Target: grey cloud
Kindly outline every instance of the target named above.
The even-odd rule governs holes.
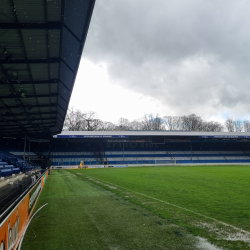
[[[243,115],[243,112],[248,112],[249,108],[248,100],[250,96],[248,89],[250,78],[250,52],[249,48],[250,40],[249,28],[250,24],[250,2],[241,0],[208,1],[192,0],[159,0],[155,1],[141,0],[112,0],[106,1],[100,0],[96,3],[83,56],[94,62],[103,62],[107,63],[110,76],[119,84],[134,91],[157,98],[166,106],[166,112],[170,111],[179,114],[185,114],[194,113],[209,117],[228,111],[234,114]]]

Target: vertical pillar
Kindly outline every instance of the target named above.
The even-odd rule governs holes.
[[[29,164],[30,162],[30,137],[29,139]]]
[[[192,156],[193,154],[192,149],[191,138],[190,141],[190,145],[191,157],[191,161],[193,161]]]
[[[24,145],[24,156],[23,157],[25,161],[26,148],[26,130],[25,132]]]
[[[123,163],[124,161],[124,141],[123,143]]]

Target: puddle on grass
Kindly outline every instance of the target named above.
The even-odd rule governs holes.
[[[203,250],[222,250],[222,249],[215,246],[210,243],[205,239],[201,237],[197,236],[196,238],[199,240],[198,247],[198,249]]]
[[[249,243],[250,243],[250,237],[243,233],[235,233],[230,235],[229,235],[223,239],[226,239],[224,240],[235,241],[243,241]]]
[[[200,222],[199,224],[195,224],[205,229],[209,230],[209,232],[212,232],[216,234],[218,239],[221,239],[231,241],[241,241],[245,242],[250,243],[250,233],[246,231],[244,231],[240,229],[230,227],[218,228],[216,224],[211,224],[204,222]]]
[[[234,241],[239,240],[247,242],[250,242],[250,239],[249,232],[242,232],[240,229],[234,228],[233,231],[229,224],[229,228],[226,227],[222,229],[219,229],[215,222],[210,224],[205,222],[198,222],[200,223],[195,223],[195,225],[201,228],[206,229],[210,232],[212,232],[216,234],[218,239],[219,238],[225,240]],[[210,243],[205,239],[199,236],[195,236],[198,241],[197,246],[199,250],[224,250]],[[102,185],[110,188],[111,189],[117,189],[117,187],[107,184],[90,177],[86,177],[90,180]],[[173,233],[181,238],[183,235],[177,231]],[[144,204],[156,203],[158,202],[147,202],[141,203]],[[157,221],[155,222],[159,225],[163,225],[161,222]],[[125,195],[126,198],[130,197],[129,195]],[[137,210],[136,208],[132,208],[132,210]],[[146,216],[148,215],[144,214],[142,215]],[[113,195],[110,196],[113,197]],[[116,200],[118,200],[117,197]]]

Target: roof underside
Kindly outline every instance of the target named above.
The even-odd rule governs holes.
[[[0,0],[0,111],[0,136],[12,136],[23,135],[25,131],[29,136],[44,137],[61,132],[81,56],[87,33],[95,1],[96,0],[58,0],[54,1],[44,0]]]

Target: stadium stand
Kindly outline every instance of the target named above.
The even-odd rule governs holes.
[[[0,173],[1,177],[7,176],[11,176],[13,174],[19,174],[20,172],[27,173],[30,171],[34,170],[38,170],[41,169],[40,166],[37,165],[33,163],[28,162],[8,152],[3,152],[5,151],[0,150]]]
[[[103,159],[97,158],[90,141],[83,141],[76,143],[73,138],[72,140],[64,141],[66,144],[61,144],[62,141],[54,140],[54,146],[52,149],[51,154],[52,166],[80,165],[80,161],[84,161],[84,165],[106,164],[114,165],[119,164],[137,165],[148,164],[157,164],[161,165],[168,164],[217,164],[250,163],[249,151],[245,151],[249,147],[248,142],[229,140],[225,141],[217,140],[212,141],[200,140],[192,141],[192,149],[190,145],[190,141],[176,141],[166,142],[163,144],[154,144],[147,142],[133,143],[135,142],[119,143],[116,142],[112,143],[104,139],[101,144]],[[71,152],[67,152],[70,147]],[[73,147],[76,151],[72,152]]]
[[[69,103],[87,34],[94,6],[96,0],[80,1],[76,0],[68,1],[19,1],[1,1],[1,10],[4,14],[0,16],[1,33],[0,38],[1,49],[0,58],[1,67],[0,74],[0,155],[0,222],[7,218],[14,218],[11,214],[16,214],[15,207],[25,194],[28,200],[34,185],[44,184],[49,171],[43,172],[50,166],[48,150],[43,148],[42,142],[46,141],[50,142],[51,136],[61,132]],[[7,229],[11,231],[6,225],[1,224],[0,243],[0,249],[17,249],[17,243],[28,220],[30,209],[30,204],[26,202],[28,212],[20,216],[18,235],[12,236],[10,246]],[[24,175],[23,181],[17,179],[17,175]],[[27,148],[36,154],[26,152]],[[11,185],[5,185],[7,179]],[[44,173],[43,179],[40,175]],[[14,224],[12,220],[8,223]],[[13,180],[15,174],[15,183]]]

